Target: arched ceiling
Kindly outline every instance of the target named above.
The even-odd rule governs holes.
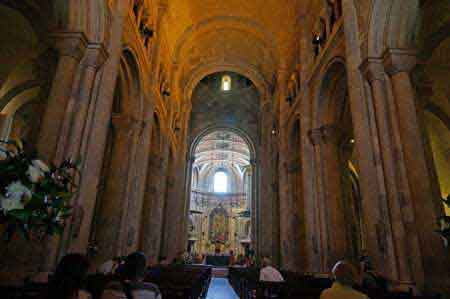
[[[226,1],[208,0],[172,0],[168,2],[166,17],[163,22],[163,29],[166,36],[167,45],[173,61],[177,66],[177,83],[181,89],[184,89],[195,73],[201,73],[200,69],[204,69],[206,74],[224,70],[224,65],[235,71],[241,69],[244,75],[257,74],[262,85],[272,82],[276,75],[277,70],[292,65],[297,53],[300,27],[300,17],[308,8],[312,0],[258,0],[252,1],[230,0]],[[215,66],[210,71],[207,66]],[[257,82],[256,75],[252,80]]]
[[[216,166],[221,166],[225,168],[234,166],[235,167],[244,167],[250,165],[250,150],[248,145],[242,137],[232,132],[224,130],[218,130],[220,131],[215,131],[203,137],[196,147],[194,157],[195,157],[194,166],[201,168],[208,168]]]

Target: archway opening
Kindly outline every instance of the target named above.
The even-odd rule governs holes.
[[[188,248],[193,255],[206,255],[208,264],[227,264],[228,255],[245,256],[248,252],[251,241],[251,232],[252,196],[253,192],[252,181],[251,149],[245,138],[236,132],[225,129],[218,129],[206,134],[198,140],[193,153],[194,160],[191,166],[191,183],[188,236],[189,244]],[[220,261],[216,255],[221,254]]]

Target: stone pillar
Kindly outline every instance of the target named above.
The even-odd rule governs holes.
[[[119,68],[119,61],[122,50],[122,37],[124,14],[128,10],[117,6],[113,13],[113,15],[107,51],[109,54],[108,58],[101,69],[101,76],[96,76],[97,81],[94,90],[91,94],[91,102],[88,113],[92,120],[88,119],[87,123],[88,127],[84,129],[82,145],[80,151],[80,155],[83,159],[80,170],[82,174],[78,192],[78,205],[83,207],[84,215],[77,237],[70,239],[69,250],[75,252],[85,252],[90,240],[91,230],[97,198],[99,177],[101,172],[107,135],[111,121],[111,113],[116,80]],[[118,2],[118,6],[125,5],[126,3]],[[99,48],[98,52],[103,52]]]
[[[66,117],[62,127],[55,159],[59,162],[69,157],[77,161],[80,157],[80,149],[83,137],[89,132],[86,132],[89,128],[87,121],[88,117],[88,111],[93,112],[89,108],[94,101],[92,96],[93,88],[98,68],[101,67],[107,58],[107,54],[106,50],[102,44],[88,44],[84,58],[81,64],[82,70],[80,77],[80,84],[76,93],[71,97],[66,110]]]
[[[284,146],[280,148],[280,157],[283,157],[282,162],[280,159],[280,167],[279,183],[280,189],[279,193],[280,201],[280,240],[282,268],[287,270],[296,271],[301,271],[301,254],[300,245],[301,223],[299,214],[300,210],[301,195],[300,192],[294,192],[294,188],[301,189],[301,181],[298,174],[301,168],[300,161],[293,161],[282,156],[293,157],[299,157],[300,153],[300,148],[289,148]],[[292,150],[298,150],[298,153],[293,153]]]
[[[345,43],[346,65],[348,80],[347,80],[355,143],[355,152],[362,196],[362,206],[363,222],[365,226],[364,235],[366,248],[364,248],[371,259],[377,271],[383,272],[389,276],[395,277],[396,267],[395,254],[392,243],[392,235],[389,217],[389,205],[387,199],[387,191],[383,163],[382,149],[377,127],[377,119],[375,115],[375,107],[369,84],[360,68],[363,61],[363,54],[360,38],[356,8],[353,0],[342,0],[343,23],[345,36]]]
[[[251,248],[255,251],[258,247],[257,241],[258,233],[258,219],[257,212],[259,208],[258,191],[258,176],[256,160],[251,158],[250,164],[252,176],[251,187],[252,192],[251,197],[251,206],[250,210],[251,214],[251,230],[250,234],[251,240]]]
[[[56,152],[57,145],[61,127],[65,118],[67,105],[71,96],[74,85],[74,79],[81,59],[87,46],[87,40],[83,33],[75,32],[62,32],[54,35],[55,43],[55,47],[59,52],[59,60],[47,105],[45,113],[42,120],[40,136],[37,145],[39,153],[47,160],[52,160]]]
[[[413,265],[412,269],[414,278],[420,287],[423,284],[425,290],[439,289],[449,284],[446,278],[450,274],[448,256],[444,250],[442,241],[439,235],[434,232],[436,225],[436,219],[443,214],[443,207],[440,201],[440,192],[431,181],[433,174],[429,172],[424,141],[421,130],[416,107],[415,94],[410,77],[410,73],[416,64],[416,57],[415,52],[401,49],[389,49],[384,55],[384,66],[391,80],[394,99],[396,107],[396,117],[404,160],[404,166],[410,190],[410,198],[403,198],[410,202],[415,212],[413,218],[406,224],[414,226],[413,232],[417,233],[420,244],[420,250],[421,256],[412,256],[420,265]]]
[[[141,240],[141,244],[142,250],[147,256],[151,256],[156,258],[160,255],[162,239],[162,231],[164,219],[165,193],[167,185],[168,158],[168,141],[166,137],[162,135],[162,141],[161,148],[155,150],[153,147],[154,152],[150,154],[149,161],[149,167],[147,177],[147,189],[145,195],[144,201]]]
[[[405,196],[408,192],[403,175],[402,156],[396,142],[396,129],[394,125],[392,116],[394,112],[389,102],[388,86],[383,65],[381,59],[368,59],[362,64],[361,69],[370,83],[373,100],[373,108],[375,117],[381,157],[381,163],[377,166],[383,168],[378,174],[383,176],[384,188],[380,190],[380,202],[387,202],[386,209],[382,206],[380,221],[377,227],[377,235],[382,251],[386,253],[385,274],[395,279],[410,281],[414,280],[418,282],[424,278],[419,277],[415,278],[412,272],[414,260],[420,260],[420,254],[417,247],[417,237],[413,234],[414,226],[410,206]]]
[[[123,224],[122,228],[126,227],[127,231],[125,253],[130,253],[137,250],[139,246],[139,238],[140,234],[143,209],[144,197],[147,182],[146,177],[148,169],[148,163],[146,163],[150,153],[150,143],[151,137],[152,121],[145,121],[141,120],[137,122],[133,138],[134,149],[128,177],[128,188],[126,193],[128,198],[127,216]],[[147,108],[150,110],[146,114],[146,119],[152,119],[153,111],[153,104],[152,106]]]
[[[271,132],[273,123],[273,119],[271,103],[272,102],[269,98],[265,98],[261,108],[260,129],[259,156],[258,160],[259,168],[259,206],[257,207],[258,235],[258,254],[261,258],[263,256],[274,257],[274,245],[275,241],[279,246],[279,238],[273,234],[274,224],[274,218],[273,211],[275,202],[272,181],[273,172],[272,167],[271,142]]]
[[[348,248],[348,244],[342,194],[343,195],[338,143],[339,142],[341,133],[335,124],[330,125],[325,125],[320,128],[322,135],[322,142],[320,143],[322,156],[323,178],[325,213],[327,220],[328,239],[330,248],[328,264],[328,269],[331,269],[338,260],[351,258]]]
[[[319,267],[318,271],[325,272],[329,271],[328,267],[329,261],[329,253],[330,247],[329,242],[327,218],[325,212],[327,208],[325,204],[324,173],[324,167],[322,161],[323,154],[321,146],[323,142],[323,134],[319,128],[309,130],[308,135],[313,146],[314,176],[314,195],[315,193],[314,216],[315,231],[314,238],[314,249],[318,254]]]
[[[107,181],[103,199],[100,206],[98,226],[96,232],[96,236],[99,249],[99,253],[96,258],[100,261],[106,260],[118,255],[125,254],[124,249],[129,237],[128,225],[125,223],[127,219],[129,195],[127,193],[129,190],[128,185],[130,180],[129,176],[133,156],[130,147],[135,136],[136,126],[136,121],[128,116],[113,116],[112,121],[114,129],[113,151],[112,155],[110,172]]]
[[[306,239],[304,244],[305,248],[305,261],[306,271],[316,272],[320,272],[322,268],[322,233],[319,215],[320,211],[319,206],[319,195],[316,191],[317,178],[319,177],[319,170],[315,165],[316,148],[314,145],[321,140],[314,141],[314,134],[310,134],[311,130],[311,116],[306,113],[300,117],[301,143],[301,154],[302,160],[301,167],[301,171],[305,174],[302,179],[302,189],[304,200],[304,210],[302,214],[304,218]],[[311,111],[311,101],[301,101],[301,111]],[[310,89],[306,89],[303,93],[303,98],[308,98]]]

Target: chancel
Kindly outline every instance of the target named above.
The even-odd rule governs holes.
[[[0,298],[110,299],[227,298],[325,298],[344,295],[359,298],[449,298],[450,292],[450,17],[449,0],[291,0],[287,1],[123,0],[3,0],[0,5]]]

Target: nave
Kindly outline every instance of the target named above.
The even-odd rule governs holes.
[[[332,269],[342,260],[356,268],[359,276],[371,273],[396,286],[402,284],[409,297],[450,295],[450,11],[449,0],[5,0],[0,0],[0,287],[4,292],[28,289],[30,280],[39,274],[53,276],[66,256],[88,266],[90,276],[103,264],[141,251],[147,259],[132,271],[157,263],[178,264],[181,257],[187,257],[185,268],[169,269],[154,282],[168,298],[186,293],[206,297],[210,276],[205,268],[197,269],[193,264],[246,266],[248,272],[230,271],[229,281],[239,298],[244,299],[264,288],[258,279],[259,266],[266,257],[287,281],[279,287],[313,299],[334,279]],[[224,280],[216,280],[211,289],[225,290]],[[83,280],[78,278],[76,288],[68,287],[72,296]]]

